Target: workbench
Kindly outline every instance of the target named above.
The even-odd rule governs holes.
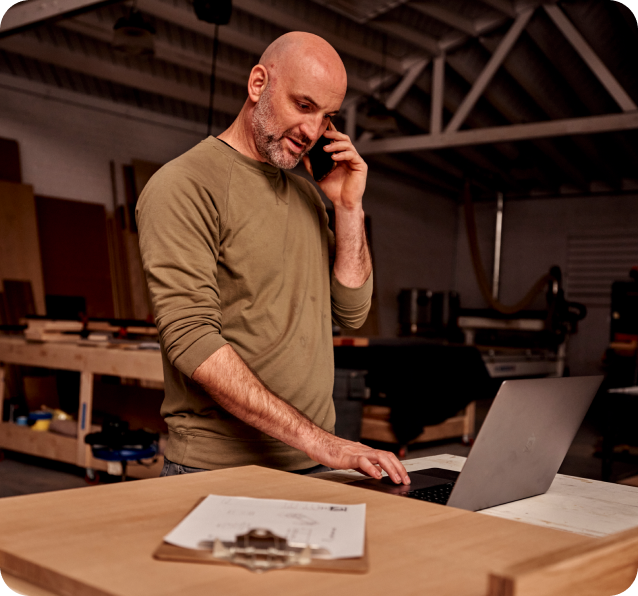
[[[5,366],[19,365],[81,372],[79,410],[77,414],[77,437],[70,437],[50,432],[35,432],[29,428],[0,420],[0,448],[55,460],[94,470],[107,470],[107,462],[93,458],[90,447],[84,443],[85,436],[90,432],[92,411],[94,375],[110,375],[134,379],[163,382],[163,372],[160,352],[155,350],[126,349],[121,346],[98,346],[89,344],[48,342],[29,342],[20,337],[0,336],[0,363],[5,365],[0,367],[0,414],[3,410]],[[161,456],[153,466],[129,466],[127,474],[133,477],[158,477],[163,464]]]
[[[628,515],[619,526],[629,527],[632,514],[633,529],[599,538],[554,528],[552,522],[545,524],[526,523],[488,512],[475,513],[363,489],[315,477],[306,477],[254,466],[0,499],[0,568],[7,583],[29,596],[61,594],[68,596],[154,596],[229,594],[238,595],[384,595],[392,593],[454,596],[607,596],[625,591],[635,578],[638,560],[638,520],[635,516],[638,489],[609,485],[607,496],[598,500],[610,519],[623,511]],[[202,496],[213,494],[367,505],[366,528],[370,569],[365,575],[291,569],[258,574],[233,566],[157,561],[151,556],[163,538],[184,517]],[[544,503],[559,512],[566,502],[551,486]],[[587,497],[587,480],[573,489]],[[446,463],[438,457],[430,460],[431,466]],[[521,501],[529,507],[541,496]],[[462,460],[452,458],[447,464],[458,467]]]

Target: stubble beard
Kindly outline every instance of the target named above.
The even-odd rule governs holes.
[[[252,120],[254,140],[257,150],[262,158],[273,166],[283,169],[290,169],[295,168],[301,159],[311,149],[311,141],[307,137],[301,138],[290,129],[282,133],[276,130],[276,119],[269,88],[268,86],[259,99],[255,107]],[[286,135],[306,147],[301,153],[294,153],[284,145]]]

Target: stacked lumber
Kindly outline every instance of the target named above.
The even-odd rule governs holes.
[[[27,328],[24,332],[26,340],[35,341],[77,342],[84,327],[82,322],[78,321],[50,320],[46,319],[26,319]]]
[[[150,342],[158,337],[157,329],[153,326],[139,326],[133,325],[119,326],[106,321],[89,321],[85,323],[79,321],[57,320],[40,318],[36,319],[27,318],[21,320],[21,324],[28,326],[24,331],[24,335],[27,340],[43,342],[51,341],[60,342],[77,342],[84,338],[91,342],[108,342],[112,340],[125,338],[132,339],[143,339]]]

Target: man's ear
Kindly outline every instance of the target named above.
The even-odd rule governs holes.
[[[257,103],[257,102],[265,90],[269,80],[268,71],[263,65],[259,64],[254,66],[250,74],[248,82],[248,96],[253,103]]]

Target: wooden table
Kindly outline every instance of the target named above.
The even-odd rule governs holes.
[[[158,596],[222,594],[280,596],[328,595],[333,596],[360,594],[386,596],[391,593],[451,596],[611,595],[627,589],[636,574],[632,564],[638,560],[638,532],[620,534],[621,540],[601,539],[389,495],[314,478],[251,466],[231,469],[0,499],[0,568],[6,578],[20,578],[64,596]],[[165,534],[181,520],[199,498],[210,493],[352,504],[367,503],[367,537],[371,570],[364,575],[288,569],[257,575],[239,567],[155,561],[151,555]]]
[[[93,397],[93,381],[96,374],[117,376],[135,379],[164,382],[160,351],[150,350],[128,349],[72,343],[43,342],[30,342],[18,337],[0,337],[0,363],[7,365],[19,365],[76,371],[80,372],[80,395],[77,428],[77,437],[69,437],[49,432],[35,432],[12,423],[3,423],[0,415],[0,448],[6,449],[73,464],[82,467],[101,470],[107,470],[107,462],[92,458],[90,447],[83,442],[86,435],[90,431]],[[129,466],[128,475],[136,477],[158,477],[163,463],[159,461],[151,467]],[[0,414],[2,411],[5,368],[0,366]]]

